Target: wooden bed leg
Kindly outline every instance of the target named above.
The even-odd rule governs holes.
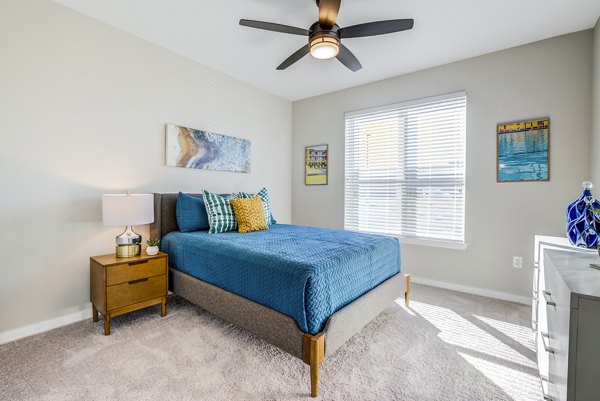
[[[410,288],[411,278],[410,274],[406,274],[405,277],[406,281],[405,300],[405,304],[407,308],[410,306]]]
[[[311,397],[318,397],[318,388],[319,368],[324,359],[325,337],[323,333],[319,333],[313,336],[305,333],[303,336],[303,361],[310,365],[311,387]]]

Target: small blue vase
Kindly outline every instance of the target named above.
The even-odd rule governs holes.
[[[591,193],[592,183],[587,181],[582,184],[584,190],[580,198],[571,203],[566,210],[566,219],[567,217],[566,228],[567,236],[572,245],[585,248],[598,248],[600,225],[600,216],[592,211],[595,209],[600,209],[600,202],[595,199]]]

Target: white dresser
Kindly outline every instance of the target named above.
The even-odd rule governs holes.
[[[596,251],[582,249],[571,246],[566,238],[536,236],[535,244],[532,316],[532,324],[536,337],[538,364],[544,390],[545,399],[556,401],[600,401],[600,271],[589,267],[590,262],[600,264],[600,258]]]

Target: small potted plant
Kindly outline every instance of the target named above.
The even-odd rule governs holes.
[[[146,250],[147,255],[152,256],[158,254],[159,250],[158,246],[160,242],[160,239],[156,238],[151,238],[146,241],[146,242],[148,246]]]

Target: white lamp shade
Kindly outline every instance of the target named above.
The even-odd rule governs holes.
[[[151,194],[104,194],[102,197],[103,225],[117,226],[139,225],[152,223],[154,220],[154,196]]]

